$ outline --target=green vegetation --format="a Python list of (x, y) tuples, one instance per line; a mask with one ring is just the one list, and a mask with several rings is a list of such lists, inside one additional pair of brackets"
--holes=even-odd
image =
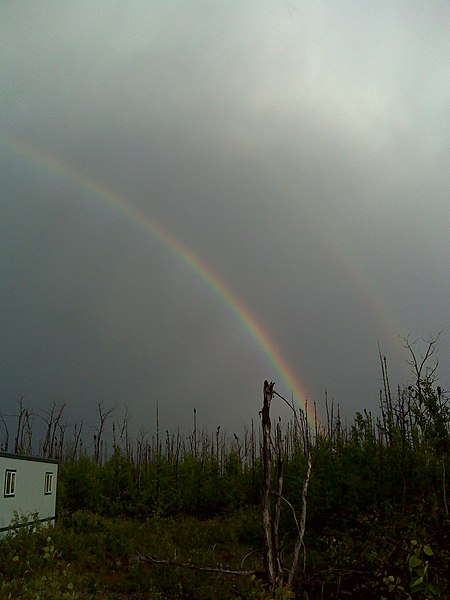
[[(369, 412), (357, 413), (351, 425), (343, 426), (338, 412), (329, 406), (327, 424), (311, 432), (302, 416), (283, 426), (281, 442), (284, 467), (283, 501), (280, 519), (280, 541), (282, 556), (291, 556), (297, 533), (294, 511), (300, 515), (302, 491), (307, 467), (307, 451), (312, 451), (312, 468), (308, 491), (306, 529), (298, 568), (290, 586), (272, 591), (266, 583), (264, 559), (264, 534), (261, 516), (262, 471), (259, 434), (254, 428), (228, 442), (218, 429), (214, 436), (195, 431), (187, 438), (169, 435), (131, 443), (124, 426), (109, 457), (101, 459), (102, 451), (89, 455), (79, 448), (70, 448), (60, 466), (57, 525), (53, 530), (36, 522), (33, 527), (20, 527), (0, 543), (0, 598), (67, 599), (234, 599), (302, 598), (306, 600), (347, 598), (428, 600), (449, 598), (450, 547), (446, 473), (449, 467), (449, 408), (447, 395), (435, 384), (434, 371), (423, 370), (414, 384), (391, 394), (384, 365), (385, 386), (381, 394), (381, 415), (376, 419)], [(212, 567), (209, 572), (198, 567)], [(225, 573), (226, 569), (242, 573)]]

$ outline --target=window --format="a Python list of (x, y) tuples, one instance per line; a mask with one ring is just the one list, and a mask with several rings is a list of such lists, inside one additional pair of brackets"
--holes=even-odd
[(46, 472), (45, 474), (44, 489), (44, 494), (48, 495), (52, 494), (53, 474), (52, 472)]
[(4, 491), (4, 497), (11, 497), (15, 496), (16, 480), (16, 470), (7, 469), (5, 472)]

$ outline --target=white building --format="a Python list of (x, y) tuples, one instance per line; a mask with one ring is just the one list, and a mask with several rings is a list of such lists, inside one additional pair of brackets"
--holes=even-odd
[(10, 529), (16, 512), (21, 518), (25, 516), (31, 521), (35, 520), (33, 516), (37, 513), (39, 521), (49, 521), (54, 524), (56, 513), (56, 497), (58, 466), (57, 461), (4, 453), (0, 453), (0, 481), (2, 488), (0, 495), (0, 536)]

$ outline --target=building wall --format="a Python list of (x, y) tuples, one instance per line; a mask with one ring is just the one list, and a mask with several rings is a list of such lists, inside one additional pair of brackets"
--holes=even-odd
[[(56, 514), (56, 498), (58, 467), (57, 461), (47, 460), (8, 454), (0, 453), (0, 535), (4, 534), (8, 529), (14, 517), (14, 510), (20, 515), (28, 516), (33, 513), (37, 513), (42, 520), (50, 519), (54, 522)], [(11, 475), (6, 476), (7, 471), (15, 473), (15, 484), (14, 495), (7, 495), (11, 490), (5, 489), (7, 477), (11, 484)], [(51, 489), (46, 489), (46, 482), (48, 487), (51, 479)]]

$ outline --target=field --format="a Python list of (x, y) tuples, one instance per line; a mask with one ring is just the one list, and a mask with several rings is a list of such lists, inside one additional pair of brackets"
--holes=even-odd
[[(328, 418), (325, 427), (309, 426), (301, 412), (294, 414), (291, 422), (271, 425), (269, 463), (264, 456), (264, 431), (259, 424), (230, 439), (218, 430), (212, 434), (195, 430), (187, 438), (177, 434), (130, 441), (125, 425), (116, 435), (113, 451), (107, 456), (102, 453), (100, 434), (90, 455), (79, 445), (70, 447), (61, 462), (58, 493), (58, 520), (54, 529), (43, 526), (20, 527), (0, 543), (0, 599), (189, 599), (208, 600), (289, 598), (316, 599), (412, 599), (449, 598), (448, 576), (450, 570), (447, 474), (449, 470), (449, 400), (432, 379), (424, 378), (392, 395), (387, 384), (380, 397), (380, 416), (376, 418), (366, 412), (356, 414), (351, 425), (343, 426), (337, 408), (327, 407)], [(277, 576), (271, 579), (267, 543), (267, 522), (262, 518), (266, 482), (274, 565), (281, 565)], [(307, 475), (309, 458), (312, 464), (309, 481)], [(295, 562), (296, 542), (300, 553)], [(49, 442), (47, 448), (59, 446)]]

